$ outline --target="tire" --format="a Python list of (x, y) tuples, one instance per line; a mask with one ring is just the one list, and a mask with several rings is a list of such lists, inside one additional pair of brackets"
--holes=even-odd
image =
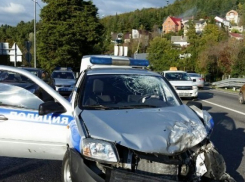
[(222, 175), (220, 182), (237, 182), (233, 179), (235, 178), (233, 178), (228, 174), (226, 173)]
[(70, 164), (71, 166), (70, 161), (69, 151), (67, 150), (64, 156), (62, 164), (62, 173), (61, 171), (62, 177), (62, 182), (72, 182), (71, 172), (70, 169)]
[(244, 97), (242, 92), (240, 92), (239, 95), (239, 102), (240, 104), (244, 104), (245, 102)]

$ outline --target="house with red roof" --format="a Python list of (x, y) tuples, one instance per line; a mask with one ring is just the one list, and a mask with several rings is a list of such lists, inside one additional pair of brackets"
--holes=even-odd
[(163, 21), (162, 27), (162, 31), (165, 35), (165, 33), (173, 32), (177, 32), (181, 30), (183, 26), (182, 25), (182, 20), (181, 18), (177, 18), (172, 16), (168, 16), (164, 22)]
[(230, 37), (235, 38), (237, 40), (243, 40), (243, 35), (239, 33), (229, 33)]

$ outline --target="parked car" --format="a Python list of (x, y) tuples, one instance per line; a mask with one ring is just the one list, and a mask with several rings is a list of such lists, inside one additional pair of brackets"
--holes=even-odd
[(168, 71), (163, 71), (162, 74), (172, 85), (175, 89), (179, 96), (179, 97), (184, 98), (189, 98), (196, 99), (198, 96), (198, 88), (195, 83), (196, 81), (197, 80), (193, 80), (188, 76), (187, 72), (178, 70), (166, 70)]
[(69, 96), (71, 93), (75, 85), (76, 81), (75, 75), (73, 71), (69, 68), (63, 67), (58, 67), (52, 72), (51, 76), (55, 81), (55, 87), (56, 91), (58, 91), (61, 95), (65, 96)]
[[(47, 93), (38, 85), (30, 79), (28, 77), (9, 71), (1, 71), (0, 76), (0, 82), (3, 83), (9, 84), (24, 88), (34, 94), (40, 98), (45, 100), (46, 101), (50, 100), (51, 98), (48, 93)], [(53, 88), (54, 88), (54, 83), (50, 77), (49, 78), (48, 73), (43, 70), (39, 68), (24, 67), (20, 67), (18, 68), (23, 69), (28, 71), (32, 74), (41, 79), (42, 79)], [(44, 79), (41, 74), (45, 74), (46, 76)]]
[(194, 81), (195, 79), (195, 82), (194, 82), (196, 86), (198, 86), (199, 89), (203, 89), (204, 87), (204, 82), (205, 84), (204, 78), (200, 75), (202, 74), (194, 73), (187, 73), (190, 78)]
[(81, 64), (92, 64), (88, 67), (84, 66), (78, 79), (69, 101), (67, 100), (39, 78), (24, 70), (7, 66), (0, 66), (0, 71), (7, 71), (26, 76), (41, 87), (53, 97), (54, 101), (45, 102), (27, 90), (0, 82), (0, 156), (63, 160), (62, 169), (62, 182), (79, 181), (87, 182), (124, 181), (182, 181), (206, 181), (210, 180), (223, 182), (235, 180), (226, 173), (226, 166), (223, 158), (218, 152), (210, 140), (214, 122), (210, 114), (202, 108), (202, 103), (190, 101), (185, 105), (180, 99), (170, 83), (160, 74), (138, 68), (148, 66), (148, 61), (133, 59), (125, 57), (105, 56), (86, 56)]
[(239, 95), (239, 102), (240, 104), (244, 104), (245, 102), (245, 84), (240, 88)]

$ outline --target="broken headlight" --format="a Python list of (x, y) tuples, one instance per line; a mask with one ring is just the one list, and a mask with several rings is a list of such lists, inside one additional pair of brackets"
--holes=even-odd
[(209, 135), (212, 131), (214, 126), (214, 122), (212, 117), (207, 111), (203, 110), (203, 118), (206, 129)]
[(203, 152), (199, 154), (196, 159), (196, 175), (199, 176), (199, 177), (204, 175), (207, 171), (207, 169), (205, 163), (205, 156)]
[(101, 140), (94, 139), (90, 138), (85, 138), (87, 139), (83, 139), (82, 146), (82, 154), (86, 157), (97, 160), (99, 160), (107, 162), (118, 162), (118, 158), (117, 151), (114, 145), (108, 142)]
[(193, 105), (194, 106), (190, 106), (191, 110), (192, 108), (194, 112), (195, 111), (197, 115), (201, 118), (206, 129), (208, 135), (210, 135), (212, 131), (214, 126), (214, 122), (212, 117), (206, 110), (202, 110)]

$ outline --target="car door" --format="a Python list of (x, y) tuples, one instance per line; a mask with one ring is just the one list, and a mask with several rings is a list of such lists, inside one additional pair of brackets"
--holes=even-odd
[(62, 159), (66, 150), (66, 144), (68, 143), (69, 131), (67, 126), (73, 119), (71, 108), (71, 104), (64, 98), (60, 95), (52, 88), (39, 78), (25, 70), (7, 66), (0, 66), (0, 70), (13, 72), (29, 78), (50, 95), (53, 101), (48, 101), (51, 103), (60, 103), (65, 108), (66, 112), (64, 113), (50, 113), (46, 115), (39, 115), (39, 107), (44, 101), (33, 93), (21, 87), (13, 85), (10, 83), (2, 83), (0, 77), (0, 152), (0, 156), (46, 159)]

